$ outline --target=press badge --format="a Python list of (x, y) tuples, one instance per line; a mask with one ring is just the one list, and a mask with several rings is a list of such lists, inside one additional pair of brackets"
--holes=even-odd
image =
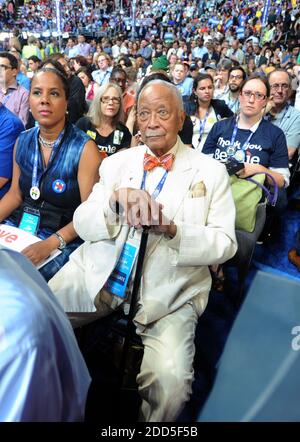
[(39, 227), (40, 219), (40, 214), (39, 210), (28, 207), (25, 207), (23, 211), (22, 217), (18, 227), (23, 230), (35, 236), (37, 232)]
[(114, 133), (113, 140), (113, 144), (120, 145), (123, 137), (123, 132), (119, 131), (120, 130), (115, 130)]
[(140, 241), (133, 238), (128, 238), (124, 246), (116, 266), (112, 272), (105, 285), (106, 290), (107, 290), (112, 294), (117, 296), (121, 298), (125, 298), (126, 294), (126, 290), (128, 283), (137, 255), (139, 248)]

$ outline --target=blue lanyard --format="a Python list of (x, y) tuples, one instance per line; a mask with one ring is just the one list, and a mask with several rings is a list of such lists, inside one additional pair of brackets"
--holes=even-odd
[(288, 111), (289, 107), (289, 105), (286, 105), (284, 113), (280, 120), (280, 122), (278, 126), (279, 127), (281, 128), (281, 126)]
[[(39, 187), (39, 182), (41, 177), (44, 172), (41, 173), (39, 177), (38, 176), (37, 171), (38, 167), (39, 149), (38, 137), (39, 133), (39, 127), (37, 127), (35, 133), (35, 152), (33, 164), (32, 179), (32, 187)], [(59, 135), (54, 145), (53, 146), (49, 160), (48, 165), (50, 164), (57, 150), (61, 143), (63, 136), (65, 132), (64, 128)]]
[(101, 86), (106, 77), (109, 73), (109, 71), (107, 70), (104, 75), (101, 81), (101, 85), (100, 83)]
[[(233, 147), (235, 146), (234, 145), (238, 129), (238, 122), (236, 121), (234, 129), (232, 135), (231, 139), (230, 144), (227, 150), (228, 155), (231, 156), (235, 153), (237, 149)], [(247, 149), (248, 144), (249, 144), (251, 139), (255, 132), (252, 132), (252, 130), (249, 136), (243, 145), (239, 150), (242, 149), (240, 150), (246, 151)], [(231, 153), (228, 152), (230, 151)]]
[[(160, 193), (163, 187), (167, 177), (168, 173), (167, 169), (164, 174), (154, 191), (151, 196), (154, 199), (156, 199)], [(141, 186), (141, 190), (145, 190), (145, 186), (146, 180), (147, 172), (145, 169)]]
[[(289, 107), (288, 103), (285, 107), (285, 110), (281, 118), (280, 117), (280, 122), (278, 126), (279, 127), (281, 128), (281, 125), (288, 111)], [(275, 117), (270, 113), (268, 113), (266, 117), (267, 121), (272, 121)]]
[(198, 145), (198, 147), (201, 142), (205, 127), (209, 114), (209, 111), (207, 110), (204, 120), (201, 120), (200, 118), (199, 134)]

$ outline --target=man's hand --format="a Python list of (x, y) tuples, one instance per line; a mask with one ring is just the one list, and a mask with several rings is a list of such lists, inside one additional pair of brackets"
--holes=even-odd
[(112, 194), (109, 204), (113, 211), (118, 212), (117, 208), (119, 207), (119, 214), (123, 216), (127, 224), (139, 228), (143, 226), (151, 226), (159, 223), (160, 214), (162, 209), (162, 205), (156, 202), (146, 191), (138, 189), (128, 188), (120, 188)]
[(266, 114), (270, 112), (275, 106), (274, 99), (273, 101), (273, 96), (270, 96), (268, 100), (267, 104), (263, 112), (265, 113), (263, 114)]
[(168, 220), (162, 213), (162, 216), (161, 223), (157, 225), (151, 227), (151, 231), (152, 231), (156, 234), (163, 234), (170, 238), (170, 239), (174, 237), (175, 236), (177, 232), (177, 228), (176, 224), (172, 221)]
[(43, 240), (41, 241), (33, 244), (29, 246), (22, 250), (22, 254), (26, 256), (34, 265), (38, 265), (39, 264), (49, 256), (53, 250), (53, 247), (48, 240)]
[(159, 234), (163, 233), (172, 237), (175, 236), (177, 230), (175, 224), (171, 222), (162, 214), (163, 205), (155, 201), (149, 194), (149, 193), (143, 190), (130, 188), (120, 188), (112, 194), (109, 203), (112, 210), (116, 212), (116, 206), (119, 206), (119, 213), (123, 216), (125, 221), (127, 224), (136, 228), (141, 228), (144, 226), (149, 226), (153, 232)]

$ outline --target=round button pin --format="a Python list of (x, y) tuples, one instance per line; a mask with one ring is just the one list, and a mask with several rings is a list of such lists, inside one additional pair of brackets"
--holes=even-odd
[(34, 200), (38, 200), (40, 196), (40, 191), (38, 187), (36, 186), (32, 186), (30, 190), (30, 197)]

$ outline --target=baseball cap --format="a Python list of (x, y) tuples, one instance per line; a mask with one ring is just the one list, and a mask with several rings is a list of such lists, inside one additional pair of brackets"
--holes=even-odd
[(204, 68), (204, 70), (211, 69), (216, 70), (216, 66), (213, 64), (207, 64)]

